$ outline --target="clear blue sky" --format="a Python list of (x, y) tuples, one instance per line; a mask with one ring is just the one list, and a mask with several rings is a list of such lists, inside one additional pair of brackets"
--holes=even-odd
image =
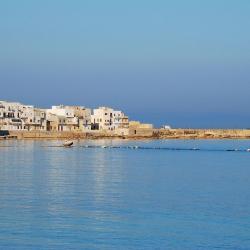
[(128, 0), (124, 1), (108, 0), (7, 0), (0, 2), (0, 99), (13, 100), (44, 107), (48, 107), (53, 104), (76, 104), (94, 107), (101, 105), (113, 106), (122, 109), (133, 118), (157, 124), (168, 123), (178, 127), (250, 127), (250, 0), (211, 0), (207, 1), (193, 0), (150, 0)]

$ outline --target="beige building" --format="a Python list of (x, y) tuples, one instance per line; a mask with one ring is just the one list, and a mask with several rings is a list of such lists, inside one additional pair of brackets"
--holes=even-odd
[(74, 116), (78, 118), (78, 122), (79, 130), (82, 131), (87, 131), (91, 130), (91, 109), (80, 106), (64, 106), (68, 109), (73, 110), (74, 114)]
[(58, 131), (59, 127), (59, 117), (56, 115), (50, 113), (46, 113), (46, 130), (49, 131)]
[(59, 125), (58, 130), (61, 131), (79, 131), (79, 119), (76, 117), (60, 117), (59, 115)]
[(62, 105), (58, 106), (54, 106), (50, 109), (39, 109), (32, 106), (24, 105), (20, 103), (12, 102), (0, 101), (0, 130), (15, 130), (38, 131), (80, 131), (84, 132), (94, 130), (108, 132), (119, 135), (149, 135), (153, 133), (153, 124), (144, 124), (137, 121), (132, 121), (130, 123), (128, 117), (121, 111), (106, 107), (100, 107), (93, 110), (93, 114), (91, 116), (91, 110), (81, 106), (66, 106)]
[(153, 124), (140, 123), (139, 121), (130, 121), (129, 124), (129, 135), (134, 136), (152, 136), (153, 134)]
[(73, 131), (79, 131), (79, 125), (78, 118), (76, 117), (69, 117), (61, 116), (49, 113), (47, 113), (47, 117), (46, 126), (47, 131), (68, 131), (66, 132)]
[(52, 106), (52, 108), (47, 110), (47, 116), (48, 116), (47, 120), (47, 125), (48, 129), (55, 129), (57, 126), (57, 131), (87, 131), (91, 129), (91, 110), (84, 107), (78, 106), (67, 106), (62, 105), (58, 106)]

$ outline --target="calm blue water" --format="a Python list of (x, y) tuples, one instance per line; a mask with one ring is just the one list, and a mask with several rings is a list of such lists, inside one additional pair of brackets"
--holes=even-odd
[[(219, 141), (145, 141), (141, 142), (113, 141), (77, 141), (74, 148), (46, 147), (60, 145), (59, 141), (0, 141), (0, 249), (192, 249), (250, 249), (250, 152), (240, 152), (212, 151), (216, 149), (250, 149), (250, 141), (231, 140)], [(135, 145), (150, 147), (199, 148), (201, 151), (173, 151), (169, 150), (114, 148), (82, 148), (83, 145), (103, 145), (124, 146)]]

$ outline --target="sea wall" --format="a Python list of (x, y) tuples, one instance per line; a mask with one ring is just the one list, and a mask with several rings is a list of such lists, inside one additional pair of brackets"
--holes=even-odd
[(160, 139), (179, 139), (177, 138), (184, 139), (235, 139), (250, 139), (250, 130), (244, 129), (168, 129), (170, 130), (162, 129), (157, 129), (159, 130), (154, 130), (154, 136)]
[(135, 131), (134, 129), (130, 130), (128, 134), (117, 134), (113, 132), (96, 131), (86, 132), (60, 132), (56, 131), (51, 132), (45, 131), (9, 131), (9, 135), (11, 138), (24, 139), (95, 139), (108, 138), (137, 139), (250, 139), (250, 130), (242, 129), (148, 129), (148, 128), (144, 130), (140, 129)]
[(85, 132), (69, 131), (71, 132), (65, 131), (16, 131), (9, 131), (9, 135), (13, 138), (14, 137), (18, 139), (96, 139), (103, 138), (122, 137), (113, 133), (101, 132)]

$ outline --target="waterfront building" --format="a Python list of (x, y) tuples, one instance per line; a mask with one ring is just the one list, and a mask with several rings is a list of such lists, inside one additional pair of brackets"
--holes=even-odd
[[(53, 113), (51, 113), (50, 110), (47, 110), (47, 130), (50, 131), (71, 131), (78, 130), (79, 127), (78, 118), (71, 115), (71, 113), (66, 113), (70, 115), (66, 116), (60, 115)], [(61, 112), (62, 111), (57, 112), (60, 114)]]
[(26, 105), (16, 102), (12, 102), (0, 101), (0, 130), (13, 130), (36, 131), (76, 131), (87, 132), (92, 130), (109, 131), (115, 134), (123, 135), (128, 134), (129, 128), (129, 118), (121, 111), (106, 107), (100, 107), (93, 110), (93, 114), (91, 114), (91, 109), (80, 106), (64, 106), (66, 105), (53, 106), (49, 109), (40, 109), (30, 105)]
[(83, 107), (84, 106), (64, 106), (68, 109), (72, 110), (74, 112), (74, 116), (78, 118), (78, 127), (80, 131), (87, 131), (91, 130), (91, 109)]
[(154, 130), (153, 124), (142, 123), (138, 121), (130, 121), (129, 124), (129, 135), (137, 136), (139, 135), (148, 136), (152, 136), (153, 134), (153, 128)]
[(21, 104), (22, 103), (12, 102), (0, 101), (0, 129), (5, 130), (29, 130), (27, 131), (34, 130), (46, 130), (46, 114), (45, 110), (34, 108), (34, 106)]
[(114, 111), (113, 114), (113, 121), (115, 129), (115, 130), (120, 129), (125, 129), (129, 128), (129, 120), (128, 116), (127, 116), (121, 111)]
[(12, 102), (0, 101), (0, 129), (3, 130), (22, 130), (23, 128), (23, 121), (21, 120), (21, 116), (24, 105), (21, 104), (16, 102)]
[(58, 116), (71, 118), (74, 117), (74, 110), (66, 107), (67, 106), (61, 105), (57, 106), (52, 106), (52, 108), (51, 109), (47, 109), (47, 113), (53, 114)]
[(49, 131), (58, 131), (59, 125), (59, 119), (57, 115), (49, 113), (50, 112), (46, 112), (46, 130)]
[(120, 128), (128, 128), (129, 123), (128, 122), (128, 117), (121, 111), (117, 111), (111, 108), (107, 107), (99, 107), (98, 109), (94, 109), (92, 114), (91, 117), (92, 130), (103, 130), (112, 131), (116, 130)]
[(21, 114), (21, 118), (23, 122), (23, 129), (26, 130), (30, 131), (37, 130), (43, 130), (43, 131), (47, 129), (46, 118), (46, 110), (42, 109), (35, 108), (32, 106), (24, 106)]
[(79, 119), (76, 117), (65, 117), (59, 116), (59, 131), (79, 131)]
[[(87, 131), (91, 129), (91, 110), (81, 106), (67, 106), (61, 105), (59, 106), (52, 106), (52, 108), (47, 110), (48, 120), (48, 126), (51, 130), (53, 126), (53, 130), (57, 125), (57, 131)], [(54, 117), (56, 116), (57, 118)]]

